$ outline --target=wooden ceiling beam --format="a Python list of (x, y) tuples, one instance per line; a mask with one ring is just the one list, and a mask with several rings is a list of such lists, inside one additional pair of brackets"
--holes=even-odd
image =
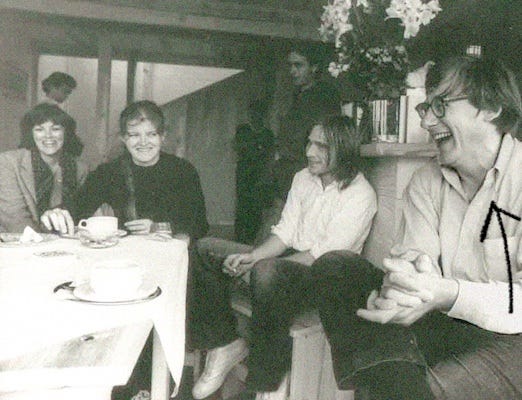
[(190, 12), (168, 11), (154, 9), (140, 8), (78, 0), (74, 1), (68, 0), (0, 0), (0, 8), (28, 11), (67, 17), (85, 18), (106, 21), (115, 21), (123, 23), (130, 23), (207, 31), (212, 31), (284, 38), (285, 39), (310, 40), (319, 40), (318, 23), (310, 23), (310, 14), (306, 12), (271, 11), (266, 19), (260, 19), (262, 8), (257, 15), (250, 10), (236, 5), (237, 12), (219, 16), (198, 14), (194, 10)]

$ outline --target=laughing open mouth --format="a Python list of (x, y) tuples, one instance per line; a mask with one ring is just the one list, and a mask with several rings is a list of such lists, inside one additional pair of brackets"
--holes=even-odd
[(453, 135), (449, 132), (448, 131), (444, 132), (441, 132), (432, 134), (433, 139), (437, 142), (439, 142), (443, 140), (452, 136)]

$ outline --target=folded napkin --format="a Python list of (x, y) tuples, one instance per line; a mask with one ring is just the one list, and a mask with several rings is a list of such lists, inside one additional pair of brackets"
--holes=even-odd
[(20, 243), (37, 243), (43, 241), (44, 239), (41, 235), (28, 226), (26, 226), (19, 240)]

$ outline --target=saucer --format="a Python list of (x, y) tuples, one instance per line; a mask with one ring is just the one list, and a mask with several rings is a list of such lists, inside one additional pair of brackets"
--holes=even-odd
[(66, 300), (69, 300), (88, 303), (96, 305), (122, 305), (139, 303), (151, 300), (161, 295), (162, 291), (160, 287), (154, 284), (149, 283), (145, 283), (137, 290), (132, 293), (121, 295), (102, 295), (93, 291), (88, 282), (79, 283), (75, 287), (73, 282), (65, 282), (54, 289), (55, 293), (61, 290), (67, 290), (73, 297)]
[(85, 237), (80, 237), (80, 242), (87, 247), (96, 249), (100, 249), (112, 247), (116, 245), (119, 241), (117, 237), (115, 237), (103, 240), (91, 240)]
[[(75, 228), (75, 232), (74, 234), (62, 233), (59, 234), (60, 237), (70, 239), (80, 239), (81, 237), (80, 232), (79, 234), (78, 228)], [(122, 229), (118, 229), (115, 235), (115, 236), (120, 238), (128, 235), (128, 233), (127, 231)]]

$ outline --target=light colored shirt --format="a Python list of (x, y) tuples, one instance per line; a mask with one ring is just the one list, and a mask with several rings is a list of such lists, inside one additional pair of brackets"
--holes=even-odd
[(278, 236), (285, 245), (299, 251), (309, 251), (313, 258), (317, 258), (327, 252), (335, 250), (349, 250), (359, 254), (370, 231), (372, 221), (377, 209), (377, 202), (375, 192), (362, 173), (358, 174), (346, 188), (340, 191), (338, 182), (334, 182), (325, 188), (323, 188), (320, 178), (311, 174), (307, 169), (303, 169), (294, 176), (293, 182), (279, 223), (272, 227), (272, 233)]
[(392, 248), (392, 255), (412, 260), (421, 253), (428, 254), (437, 265), (443, 276), (456, 279), (459, 284), (458, 296), (448, 316), (468, 321), (484, 329), (501, 333), (522, 333), (522, 247), (520, 243), (522, 236), (522, 223), (505, 215), (501, 216), (507, 239), (513, 278), (513, 295), (514, 313), (509, 313), (509, 297), (508, 273), (501, 228), (495, 213), (490, 220), (486, 238), (481, 243), (480, 234), (493, 200), (500, 208), (517, 216), (522, 217), (522, 143), (505, 134), (494, 166), (487, 172), (483, 184), (470, 202), (467, 198), (456, 171), (430, 163), (415, 173), (405, 193), (405, 204), (399, 244)]
[(46, 96), (42, 101), (43, 103), (47, 103), (51, 105), (58, 106), (59, 108), (63, 110), (63, 103), (60, 103), (58, 102), (54, 99)]

